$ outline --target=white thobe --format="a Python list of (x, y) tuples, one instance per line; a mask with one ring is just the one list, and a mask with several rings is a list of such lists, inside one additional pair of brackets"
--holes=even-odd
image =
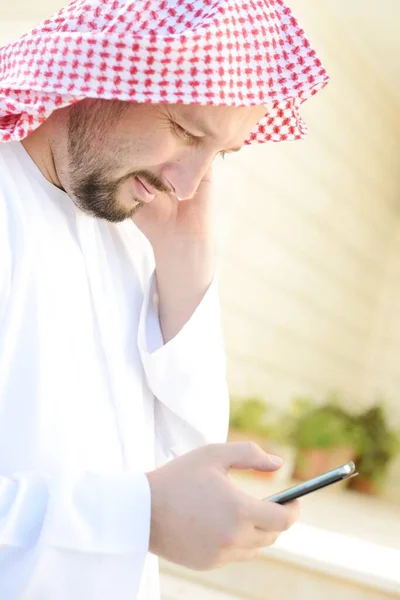
[(157, 558), (148, 552), (151, 504), (150, 491), (145, 473), (172, 457), (209, 442), (226, 440), (228, 416), (228, 397), (225, 376), (225, 362), (216, 285), (212, 284), (193, 315), (176, 337), (164, 346), (155, 304), (154, 259), (149, 243), (130, 220), (116, 225), (84, 215), (63, 192), (54, 187), (42, 175), (18, 141), (0, 146), (0, 600), (152, 600), (159, 597)]

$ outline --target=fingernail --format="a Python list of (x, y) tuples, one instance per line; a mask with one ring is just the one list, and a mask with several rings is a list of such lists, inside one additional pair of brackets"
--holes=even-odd
[(270, 460), (274, 465), (278, 466), (282, 466), (284, 462), (284, 461), (281, 457), (273, 455), (270, 455)]

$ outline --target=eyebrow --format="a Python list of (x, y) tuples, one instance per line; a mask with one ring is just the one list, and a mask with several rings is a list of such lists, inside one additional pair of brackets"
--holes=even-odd
[[(202, 121), (201, 120), (194, 122), (191, 123), (188, 117), (184, 114), (183, 117), (184, 119), (187, 123), (190, 129), (190, 125), (194, 127), (200, 131), (202, 133), (211, 137), (215, 137), (216, 133), (213, 131)], [(231, 149), (226, 149), (225, 152), (238, 152), (244, 147), (242, 146), (238, 146), (240, 147), (229, 148)]]

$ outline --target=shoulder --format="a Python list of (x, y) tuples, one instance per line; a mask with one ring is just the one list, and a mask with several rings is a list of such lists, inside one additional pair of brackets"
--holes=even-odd
[(12, 254), (10, 234), (10, 224), (8, 200), (5, 188), (5, 183), (2, 174), (1, 164), (0, 167), (0, 321), (8, 291), (10, 286), (11, 276)]
[[(12, 176), (13, 167), (12, 154), (7, 147), (9, 145), (5, 143), (0, 143), (0, 246), (1, 250), (4, 250), (4, 242), (9, 239), (8, 228), (9, 230), (9, 214), (11, 206), (12, 186), (11, 188), (10, 183)], [(0, 257), (3, 258), (3, 252), (0, 250)]]
[[(3, 249), (5, 238), (8, 238), (8, 225), (9, 217), (8, 219), (9, 188), (9, 184), (8, 180), (10, 175), (9, 172), (9, 166), (6, 158), (6, 154), (2, 148), (2, 144), (0, 144), (0, 248)], [(0, 257), (3, 258), (3, 252), (0, 251)]]
[(12, 182), (14, 178), (18, 176), (15, 172), (15, 163), (12, 149), (8, 143), (0, 143), (0, 312), (3, 297), (4, 299), (5, 291), (8, 287), (10, 282), (12, 259), (12, 249), (13, 235), (12, 231), (13, 213), (13, 187)]

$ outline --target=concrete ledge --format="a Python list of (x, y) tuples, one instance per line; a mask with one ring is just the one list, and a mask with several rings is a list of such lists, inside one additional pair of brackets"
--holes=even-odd
[(222, 592), (214, 588), (206, 587), (199, 583), (195, 583), (170, 573), (163, 573), (161, 579), (161, 600), (242, 600), (238, 596)]

